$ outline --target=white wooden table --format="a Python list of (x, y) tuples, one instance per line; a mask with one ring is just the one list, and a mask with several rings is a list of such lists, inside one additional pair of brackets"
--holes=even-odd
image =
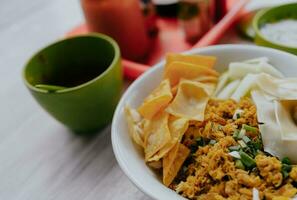
[[(65, 34), (70, 29), (83, 21), (79, 0), (0, 0), (0, 7), (0, 137), (0, 200), (20, 199), (25, 200), (62, 199), (70, 200), (117, 199), (125, 200), (139, 199), (143, 200), (150, 199), (135, 187), (121, 171), (113, 154), (110, 138), (110, 127), (105, 128), (101, 133), (92, 138), (82, 138), (74, 135), (63, 126), (57, 122), (39, 107), (24, 86), (21, 77), (21, 71), (26, 61), (34, 52)], [(230, 31), (223, 40), (224, 43), (230, 42), (230, 38), (236, 42), (241, 41), (234, 37), (234, 32)]]

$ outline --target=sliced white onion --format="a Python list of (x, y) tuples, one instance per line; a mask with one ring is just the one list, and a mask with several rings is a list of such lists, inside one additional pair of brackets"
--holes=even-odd
[(284, 157), (289, 157), (293, 164), (297, 164), (296, 150), (297, 142), (296, 140), (283, 140), (281, 132), (280, 127), (277, 122), (275, 114), (275, 108), (273, 100), (266, 98), (267, 94), (262, 91), (258, 90), (253, 90), (251, 93), (252, 98), (257, 108), (257, 115), (258, 121), (265, 123), (258, 126), (260, 130), (263, 142), (264, 150), (269, 153), (280, 158), (280, 159)]
[(264, 91), (269, 94), (280, 99), (292, 100), (296, 100), (297, 98), (297, 78), (284, 78), (282, 79), (276, 78), (270, 75), (265, 73), (262, 73), (257, 75), (257, 86), (263, 91)]
[(231, 151), (233, 152), (229, 152), (228, 154), (233, 157), (239, 159), (241, 159), (240, 155), (238, 151)]
[[(241, 115), (244, 111), (241, 109), (237, 109), (234, 114), (233, 116), (233, 120), (237, 120), (236, 119), (240, 118)], [(239, 117), (238, 116), (239, 114)]]
[(293, 119), (292, 114), (293, 109), (297, 106), (297, 100), (275, 100), (274, 103), (275, 109), (274, 107), (275, 111), (276, 120), (280, 128), (282, 141), (283, 140), (293, 141), (293, 140), (297, 141), (297, 127)]
[(241, 138), (239, 139), (243, 138), (244, 135), (245, 137), (246, 131), (244, 128), (242, 128), (239, 133), (238, 136), (238, 138)]
[(259, 68), (259, 64), (251, 64), (239, 62), (233, 62), (229, 64), (229, 74), (230, 78), (235, 79), (240, 79), (244, 77), (245, 76), (250, 73), (255, 74), (260, 73)]
[(280, 78), (284, 78), (284, 75), (278, 70), (273, 66), (268, 63), (264, 62), (262, 63), (261, 64), (261, 69), (262, 69), (261, 71), (265, 73), (270, 74), (272, 76)]
[(217, 96), (217, 98), (223, 99), (227, 99), (230, 98), (234, 91), (236, 90), (240, 83), (240, 80), (235, 80), (231, 82), (226, 86), (225, 87)]
[(247, 147), (246, 143), (242, 140), (239, 140), (238, 142), (242, 148), (246, 148)]
[(219, 77), (219, 80), (214, 93), (214, 96), (217, 96), (220, 91), (225, 87), (227, 83), (229, 78), (228, 71), (224, 73)]
[(248, 74), (253, 74), (266, 73), (274, 77), (276, 77), (280, 78), (284, 77), (283, 74), (271, 65), (270, 64), (265, 62), (253, 63), (235, 62), (233, 62), (229, 64), (229, 77), (232, 79), (240, 79), (247, 75)]
[(255, 81), (257, 76), (253, 74), (248, 74), (243, 78), (235, 91), (232, 95), (231, 98), (238, 102), (241, 98), (247, 95), (247, 94), (251, 89), (251, 88), (255, 86)]

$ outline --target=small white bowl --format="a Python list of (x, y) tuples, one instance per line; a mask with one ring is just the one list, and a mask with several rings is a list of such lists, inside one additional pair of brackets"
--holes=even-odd
[[(135, 81), (130, 86), (122, 97), (118, 105), (113, 118), (112, 127), (112, 144), (115, 156), (121, 168), (129, 178), (138, 188), (154, 199), (171, 200), (185, 199), (183, 197), (177, 194), (172, 190), (164, 186), (160, 178), (145, 163), (142, 151), (140, 148), (135, 145), (129, 135), (123, 110), (125, 105), (127, 104), (134, 108), (137, 108), (146, 96), (159, 84), (161, 80), (164, 61), (162, 61), (154, 66)], [(190, 51), (186, 52), (186, 54), (193, 54), (212, 55), (217, 57), (217, 62), (215, 66), (215, 69), (221, 72), (226, 70), (230, 62), (235, 61), (240, 61), (264, 56), (269, 58), (271, 63), (288, 77), (297, 76), (297, 56), (277, 50), (268, 48), (248, 45), (218, 45), (204, 48), (194, 49)]]

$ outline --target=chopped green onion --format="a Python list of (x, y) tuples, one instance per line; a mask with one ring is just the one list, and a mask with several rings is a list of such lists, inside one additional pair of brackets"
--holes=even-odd
[(237, 109), (234, 114), (233, 116), (233, 120), (236, 120), (240, 118), (242, 113), (245, 112), (241, 109)]
[(217, 129), (221, 131), (222, 129), (223, 131), (223, 126), (219, 124), (217, 127), (219, 128)]
[(246, 136), (244, 136), (243, 135), (242, 139), (247, 145), (250, 141), (251, 142), (250, 138)]
[(249, 169), (251, 169), (256, 166), (256, 164), (253, 158), (249, 156), (249, 155), (242, 151), (239, 152), (241, 158), (241, 162)]
[(210, 145), (214, 145), (216, 142), (216, 140), (210, 140), (209, 143)]
[(231, 151), (238, 151), (242, 148), (238, 145), (236, 146), (230, 146), (228, 149)]
[(246, 131), (246, 130), (242, 128), (239, 133), (238, 135), (238, 139), (241, 139), (244, 135), (245, 137)]
[(292, 164), (289, 158), (287, 157), (285, 157), (280, 161), (284, 164), (291, 165)]
[(244, 149), (244, 152), (248, 154), (248, 155), (252, 155), (253, 157), (257, 155), (257, 150), (254, 149), (251, 143), (249, 143), (248, 145), (247, 143), (247, 148)]
[(245, 129), (245, 130), (253, 133), (257, 133), (258, 131), (258, 129), (254, 127), (244, 124), (243, 124), (242, 128)]
[(235, 163), (235, 167), (240, 169), (245, 170), (245, 167), (241, 161), (242, 160), (236, 160)]
[(228, 153), (229, 155), (237, 159), (240, 159), (241, 158), (238, 151), (232, 151)]
[(245, 142), (241, 140), (238, 141), (239, 145), (243, 148), (246, 148), (247, 146)]
[(262, 142), (259, 140), (255, 141), (252, 142), (253, 147), (257, 150), (260, 150), (262, 147)]
[(236, 129), (233, 134), (233, 138), (238, 139), (239, 131), (240, 130)]

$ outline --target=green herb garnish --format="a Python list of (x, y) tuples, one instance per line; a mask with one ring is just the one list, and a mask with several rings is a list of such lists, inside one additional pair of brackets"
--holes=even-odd
[(281, 172), (282, 172), (284, 179), (288, 177), (290, 172), (292, 168), (292, 166), (287, 164), (282, 164)]
[(284, 157), (281, 161), (282, 162), (282, 166), (281, 171), (283, 175), (284, 179), (288, 177), (290, 172), (292, 168), (292, 167), (291, 163), (292, 164), (289, 158), (288, 157)]
[(229, 149), (228, 147), (229, 151), (238, 151), (242, 148), (238, 145), (234, 146), (230, 146)]
[(238, 139), (238, 136), (240, 131), (237, 129), (236, 129), (233, 134), (233, 138), (236, 139)]
[(219, 125), (217, 126), (218, 130), (222, 131), (223, 130), (223, 126), (221, 125)]
[(239, 140), (238, 142), (242, 148), (246, 148), (247, 146), (247, 145), (243, 140)]
[(240, 157), (241, 157), (241, 161), (244, 165), (246, 167), (249, 169), (251, 169), (256, 166), (256, 163), (253, 158), (249, 156), (249, 155), (242, 151), (239, 151)]
[(289, 158), (287, 157), (285, 157), (280, 161), (284, 164), (291, 165), (292, 164)]
[(247, 131), (243, 128), (242, 128), (239, 133), (237, 138), (240, 139), (244, 138), (242, 137), (245, 136), (246, 132)]
[(243, 136), (242, 139), (246, 144), (250, 143), (251, 141), (249, 137), (245, 136)]
[(262, 143), (260, 139), (256, 139), (258, 140), (252, 142), (253, 147), (257, 150), (261, 150), (262, 148)]
[(248, 131), (256, 134), (258, 131), (258, 129), (254, 127), (244, 124), (242, 126), (243, 130), (244, 128), (247, 132)]
[(244, 165), (241, 161), (242, 160), (236, 160), (235, 163), (235, 167), (240, 169), (245, 170), (245, 166)]

